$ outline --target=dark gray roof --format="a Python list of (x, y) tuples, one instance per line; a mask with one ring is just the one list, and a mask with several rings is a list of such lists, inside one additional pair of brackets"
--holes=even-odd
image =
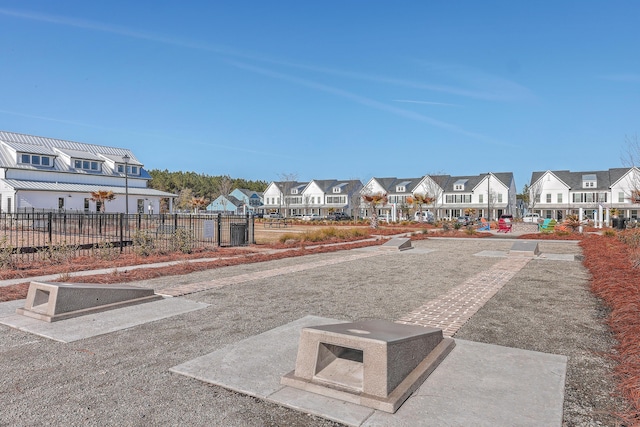
[[(374, 178), (384, 189), (389, 195), (394, 194), (411, 194), (416, 186), (417, 186), (422, 179), (422, 177), (418, 178), (404, 178), (389, 177), (385, 178)], [(401, 192), (397, 192), (396, 189), (400, 185), (405, 186), (405, 191)]]
[(630, 168), (612, 168), (612, 169), (601, 171), (586, 171), (572, 172), (567, 170), (551, 171), (541, 171), (533, 172), (530, 183), (533, 185), (547, 172), (552, 174), (569, 187), (569, 189), (577, 190), (582, 188), (583, 179), (592, 179), (594, 176), (597, 181), (596, 186), (597, 187), (591, 188), (595, 190), (607, 190), (614, 184), (622, 178), (625, 174), (629, 172)]
[(358, 191), (362, 188), (362, 183), (358, 180), (343, 180), (330, 179), (326, 180), (313, 180), (312, 182), (316, 184), (323, 192), (327, 194), (332, 194), (333, 188), (337, 186), (342, 187), (344, 194), (351, 194)]

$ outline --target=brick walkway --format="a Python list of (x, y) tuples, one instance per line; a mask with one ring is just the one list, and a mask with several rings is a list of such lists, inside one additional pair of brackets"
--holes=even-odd
[(235, 284), (282, 275), (289, 274), (311, 269), (325, 266), (338, 264), (355, 260), (377, 256), (384, 254), (382, 251), (372, 251), (368, 252), (361, 252), (315, 262), (305, 263), (267, 270), (263, 270), (214, 280), (187, 284), (165, 289), (159, 290), (155, 293), (162, 295), (175, 297), (229, 285)]
[(490, 270), (484, 271), (468, 279), (462, 284), (454, 288), (440, 298), (430, 301), (396, 321), (398, 323), (438, 328), (442, 329), (445, 336), (451, 337), (491, 298), (519, 271), (528, 263), (531, 258), (516, 258), (508, 257), (494, 264)]

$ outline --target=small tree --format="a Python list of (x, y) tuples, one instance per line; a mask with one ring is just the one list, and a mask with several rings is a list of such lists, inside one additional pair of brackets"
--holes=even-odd
[(224, 196), (220, 199), (223, 206), (223, 209), (226, 213), (227, 198), (232, 190), (233, 182), (230, 176), (225, 175), (220, 177), (220, 180), (218, 186), (218, 192), (220, 196)]
[(418, 222), (423, 222), (422, 209), (423, 205), (429, 205), (433, 203), (435, 198), (427, 194), (417, 193), (407, 198), (407, 203), (416, 207), (417, 211), (419, 214)]
[(91, 192), (91, 201), (93, 201), (100, 204), (100, 212), (105, 213), (105, 205), (107, 201), (111, 201), (115, 199), (115, 194), (111, 191), (100, 190), (95, 192)]
[(371, 209), (370, 222), (370, 227), (376, 229), (378, 228), (378, 223), (377, 206), (379, 205), (383, 206), (387, 204), (388, 200), (388, 195), (385, 193), (377, 193), (375, 194), (364, 194), (362, 197), (363, 202)]
[(193, 211), (193, 213), (197, 213), (200, 210), (207, 206), (209, 202), (209, 200), (203, 197), (193, 197), (190, 202), (190, 206)]

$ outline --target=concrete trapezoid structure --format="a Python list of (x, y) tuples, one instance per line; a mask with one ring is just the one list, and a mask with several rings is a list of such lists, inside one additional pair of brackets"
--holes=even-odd
[(390, 251), (402, 251), (406, 250), (413, 249), (412, 243), (410, 238), (395, 237), (391, 239), (382, 245), (378, 247), (379, 250)]
[(522, 257), (537, 257), (541, 254), (537, 242), (518, 241), (514, 243), (508, 254), (509, 256)]
[(281, 384), (387, 412), (394, 413), (411, 394), (418, 388), (455, 346), (454, 339), (443, 337), (442, 330), (419, 326), (399, 324), (382, 320), (367, 321), (302, 328), (295, 369), (281, 378)]
[(143, 288), (124, 285), (108, 286), (97, 284), (81, 284), (38, 282), (31, 282), (24, 308), (15, 309), (17, 313), (23, 315), (45, 321), (52, 322), (83, 315), (147, 302), (164, 298), (154, 293), (153, 289)]

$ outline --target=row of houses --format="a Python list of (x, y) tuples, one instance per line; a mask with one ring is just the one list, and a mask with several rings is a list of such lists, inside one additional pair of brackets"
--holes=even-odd
[[(637, 218), (640, 207), (640, 171), (635, 167), (585, 172), (555, 171), (533, 172), (527, 201), (516, 197), (517, 192), (513, 172), (491, 173), (467, 176), (431, 175), (411, 178), (373, 177), (365, 184), (358, 180), (324, 179), (305, 182), (291, 181), (272, 181), (263, 193), (238, 189), (213, 201), (207, 208), (208, 212), (247, 213), (278, 213), (287, 216), (315, 214), (321, 216), (334, 212), (344, 212), (351, 216), (368, 217), (375, 208), (377, 215), (394, 220), (408, 218), (416, 209), (429, 210), (438, 218), (453, 218), (466, 214), (493, 219), (505, 214), (520, 216), (527, 212), (538, 212), (542, 217), (560, 219), (572, 213), (594, 219), (607, 216), (613, 208), (626, 218)], [(0, 131), (0, 211), (12, 213), (33, 210), (95, 212), (103, 210), (102, 202), (91, 195), (100, 191), (111, 192), (116, 196), (109, 204), (109, 212), (140, 213), (173, 212), (174, 194), (147, 187), (151, 177), (140, 160), (128, 149), (68, 141), (50, 138)], [(388, 202), (374, 207), (363, 203), (363, 195), (386, 194)], [(418, 207), (415, 202), (418, 195), (429, 196), (429, 201)]]

